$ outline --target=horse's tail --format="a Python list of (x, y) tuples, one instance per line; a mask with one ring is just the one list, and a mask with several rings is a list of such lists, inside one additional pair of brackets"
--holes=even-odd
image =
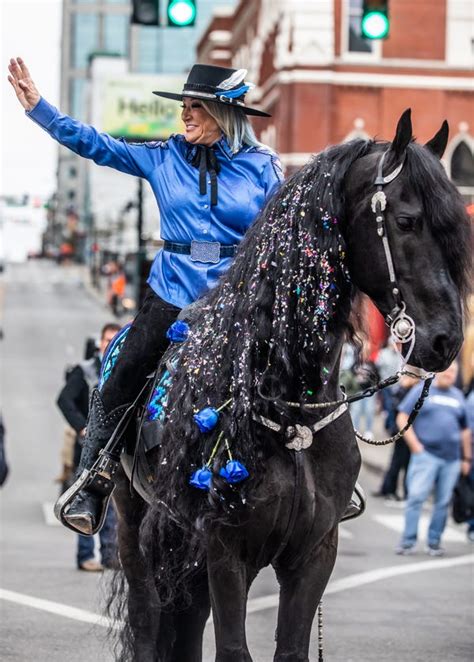
[(116, 662), (128, 662), (133, 659), (133, 632), (129, 621), (127, 603), (128, 605), (128, 585), (122, 568), (110, 573), (111, 577), (106, 581), (105, 592), (105, 614), (109, 621), (109, 626), (107, 636)]

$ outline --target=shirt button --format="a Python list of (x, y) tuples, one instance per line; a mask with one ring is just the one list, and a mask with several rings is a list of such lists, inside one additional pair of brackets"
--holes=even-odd
[(209, 205), (208, 204), (204, 204), (203, 207), (203, 209), (208, 209)]
[(207, 234), (208, 232), (207, 228), (206, 230), (205, 228), (203, 231), (203, 234)]

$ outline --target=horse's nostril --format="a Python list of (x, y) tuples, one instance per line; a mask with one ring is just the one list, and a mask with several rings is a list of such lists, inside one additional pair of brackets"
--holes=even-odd
[(448, 354), (450, 350), (450, 346), (449, 337), (447, 334), (438, 334), (433, 341), (433, 348), (438, 355), (444, 357)]

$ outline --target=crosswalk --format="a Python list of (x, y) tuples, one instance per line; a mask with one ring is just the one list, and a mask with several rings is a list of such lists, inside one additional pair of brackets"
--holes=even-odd
[[(404, 525), (404, 517), (403, 513), (398, 514), (381, 514), (373, 515), (372, 519), (385, 527), (400, 533), (403, 531)], [(454, 526), (448, 524), (443, 534), (443, 542), (466, 542), (466, 532), (455, 529)], [(430, 519), (429, 514), (422, 514), (419, 521), (418, 536), (420, 540), (426, 540)]]

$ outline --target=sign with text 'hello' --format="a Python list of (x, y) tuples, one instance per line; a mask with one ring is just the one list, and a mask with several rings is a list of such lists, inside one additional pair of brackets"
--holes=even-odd
[(103, 85), (102, 130), (115, 137), (123, 137), (129, 139), (146, 140), (167, 139), (171, 134), (183, 132), (183, 125), (180, 119), (181, 110), (179, 102), (159, 97), (152, 94), (153, 89), (164, 89), (173, 92), (181, 92), (183, 81), (181, 77), (157, 75), (152, 77), (129, 74), (125, 76), (105, 78)]

